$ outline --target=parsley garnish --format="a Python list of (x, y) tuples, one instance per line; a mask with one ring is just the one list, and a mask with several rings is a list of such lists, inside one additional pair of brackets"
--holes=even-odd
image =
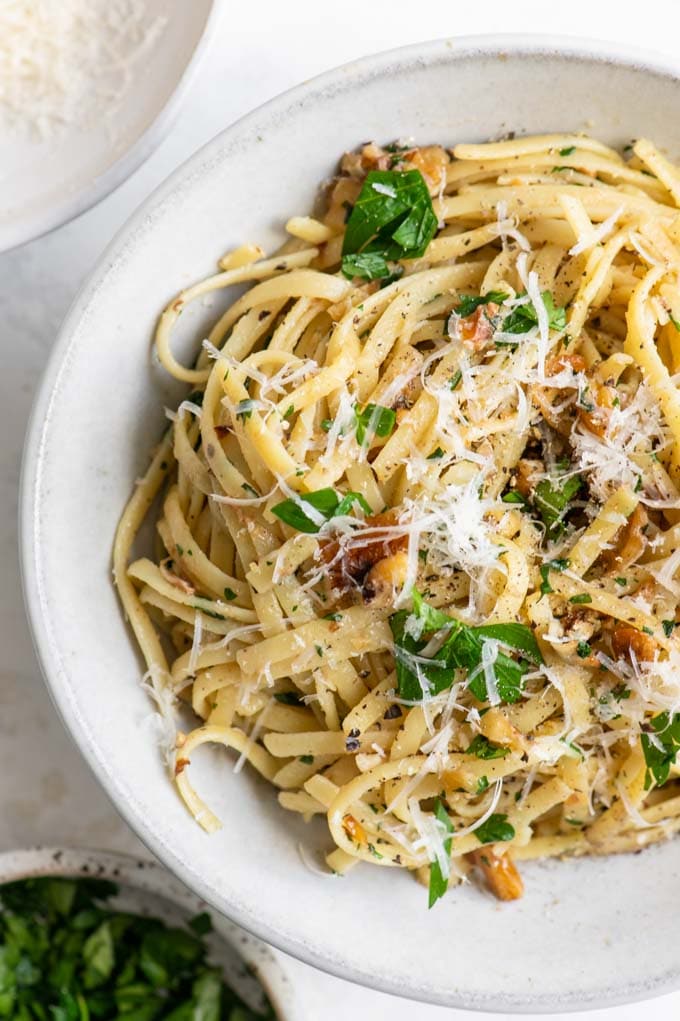
[(318, 532), (320, 525), (314, 522), (305, 512), (304, 506), (299, 504), (307, 504), (328, 520), (334, 517), (348, 515), (355, 502), (368, 514), (372, 513), (369, 505), (361, 493), (351, 492), (342, 497), (333, 489), (329, 488), (299, 496), (299, 501), (287, 499), (271, 508), (272, 512), (282, 521), (299, 531), (311, 534)]
[(342, 259), (342, 270), (344, 275), (351, 279), (356, 277), (370, 281), (387, 277), (392, 273), (384, 255), (367, 251), (362, 253), (344, 255)]
[(527, 507), (528, 503), (527, 499), (517, 490), (510, 490), (502, 496), (502, 502), (513, 504), (518, 504)]
[(253, 399), (246, 399), (241, 401), (236, 405), (235, 412), (237, 418), (243, 421), (250, 418), (255, 407), (257, 406), (257, 402)]
[[(485, 675), (481, 667), (483, 648), (486, 640), (493, 639), (515, 652), (522, 653), (533, 662), (542, 663), (542, 656), (530, 627), (513, 622), (470, 627), (427, 604), (414, 588), (413, 593), (413, 614), (403, 609), (389, 618), (393, 636), (397, 681), (400, 697), (421, 702), (427, 689), (433, 694), (446, 690), (452, 683), (455, 669), (461, 668), (473, 675), (468, 683), (469, 689), (479, 701), (486, 701), (487, 695)], [(518, 701), (522, 694), (523, 678), (528, 669), (527, 662), (517, 660), (499, 649), (493, 668), (500, 699), (508, 704)], [(449, 632), (438, 652), (431, 659), (423, 659), (420, 655), (428, 642), (422, 636), (445, 630)]]
[(486, 760), (502, 758), (509, 754), (509, 749), (492, 744), (484, 735), (478, 733), (466, 750), (467, 754), (474, 755), (478, 758)]
[(356, 426), (356, 439), (360, 446), (364, 446), (367, 440), (374, 436), (383, 438), (389, 436), (393, 430), (396, 422), (396, 413), (393, 409), (374, 404), (368, 404), (361, 410), (356, 406), (354, 411)]
[(663, 630), (666, 637), (671, 637), (672, 634), (676, 625), (676, 620), (663, 620), (662, 623)]
[[(439, 862), (435, 860), (430, 866), (430, 873), (428, 907), (430, 908), (445, 894), (448, 887), (448, 877), (443, 876)], [(452, 834), (454, 829), (452, 822), (439, 797), (435, 803), (434, 811), (436, 819), (442, 824), (448, 834)], [(448, 836), (443, 841), (444, 850), (447, 856), (451, 854), (452, 837)]]
[(489, 785), (489, 781), (487, 775), (480, 776), (477, 781), (476, 792), (477, 795), (481, 795), (488, 789)]
[(232, 601), (237, 598), (237, 594), (229, 587), (224, 589), (224, 596), (227, 601)]
[(641, 742), (647, 768), (645, 778), (645, 790), (649, 789), (654, 781), (660, 787), (668, 780), (671, 765), (675, 763), (677, 753), (680, 748), (680, 714), (676, 713), (672, 715), (667, 712), (663, 712), (651, 720), (651, 727), (655, 734), (655, 740), (648, 734), (642, 733)]
[(458, 386), (462, 379), (462, 372), (459, 368), (449, 380), (449, 387), (451, 391), (455, 390)]
[(435, 460), (440, 459), (444, 457), (444, 452), (442, 448), (438, 446), (432, 452), (427, 458), (429, 460)]
[[(527, 303), (516, 307), (506, 318), (501, 325), (501, 332), (518, 335), (526, 333), (533, 327), (538, 325), (538, 314), (532, 302)], [(556, 307), (550, 291), (544, 291), (541, 295), (548, 317), (549, 328), (556, 330), (564, 330), (566, 326), (566, 310), (562, 307)]]
[(438, 223), (425, 180), (418, 170), (403, 171), (371, 171), (367, 175), (347, 223), (342, 252), (342, 272), (350, 279), (357, 275), (367, 279), (377, 279), (390, 275), (389, 260), (418, 258), (422, 256), (436, 231)]
[(559, 155), (565, 157), (572, 155), (576, 149), (575, 144), (570, 146), (566, 147), (559, 150)]
[(579, 594), (570, 597), (569, 602), (573, 604), (579, 605), (583, 605), (592, 603), (592, 599), (591, 595), (587, 593)]
[(507, 815), (494, 813), (480, 826), (473, 832), (481, 844), (485, 844), (512, 840), (515, 836), (515, 831), (513, 826), (507, 822)]
[(97, 879), (36, 878), (8, 884), (2, 888), (0, 911), (0, 1016), (25, 1021), (83, 1021), (112, 1018), (146, 1021), (164, 1018), (216, 1021), (226, 1017), (241, 1021), (254, 1021), (258, 1018), (273, 1021), (274, 1013), (268, 1005), (260, 1012), (249, 1008), (224, 982), (221, 970), (208, 963), (208, 949), (203, 939), (212, 929), (211, 917), (203, 912), (190, 920), (185, 928), (171, 928), (159, 919), (117, 910), (107, 902), (119, 892), (115, 884)]
[(549, 580), (549, 572), (553, 570), (561, 573), (569, 567), (570, 560), (563, 558), (559, 558), (547, 562), (541, 565), (539, 570), (542, 580), (540, 588), (541, 595), (551, 594), (554, 591)]
[(462, 318), (470, 316), (479, 306), (491, 303), (500, 304), (510, 296), (507, 293), (499, 291), (489, 291), (485, 295), (473, 296), (463, 296), (460, 302), (455, 309), (456, 314)]
[(577, 653), (578, 657), (584, 659), (589, 657), (592, 653), (592, 649), (588, 642), (584, 641), (579, 641), (577, 645)]
[(626, 586), (627, 584), (627, 579), (624, 577), (616, 577), (615, 579), (615, 583), (620, 586)]
[(570, 501), (576, 496), (582, 485), (582, 479), (578, 476), (572, 476), (555, 480), (543, 479), (536, 485), (534, 493), (534, 503), (545, 525), (550, 538), (558, 538), (565, 529), (563, 518), (568, 509)]

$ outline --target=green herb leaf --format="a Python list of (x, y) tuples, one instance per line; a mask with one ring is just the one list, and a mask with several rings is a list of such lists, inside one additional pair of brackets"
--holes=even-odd
[[(527, 303), (516, 307), (506, 318), (501, 325), (501, 332), (510, 334), (519, 335), (526, 333), (533, 327), (538, 325), (538, 314), (532, 302)], [(556, 307), (552, 295), (549, 291), (544, 291), (541, 296), (547, 313), (549, 328), (560, 331), (566, 329), (566, 309), (562, 307)], [(525, 295), (517, 295), (522, 298)]]
[(522, 505), (524, 507), (528, 507), (528, 501), (518, 490), (510, 490), (503, 495), (501, 499), (505, 503)]
[(335, 516), (348, 514), (355, 501), (369, 514), (372, 510), (360, 493), (349, 493), (342, 498), (331, 487), (314, 492), (301, 495), (297, 501), (291, 498), (285, 500), (271, 508), (272, 512), (282, 521), (299, 531), (311, 534), (318, 532), (320, 527), (305, 510), (305, 504), (323, 516), (327, 521)]
[(412, 592), (413, 610), (416, 626), (412, 629), (415, 637), (419, 638), (424, 633), (432, 633), (437, 632), (445, 628), (450, 630), (457, 623), (449, 615), (427, 603), (420, 592), (414, 588)]
[(454, 374), (449, 381), (449, 386), (450, 390), (454, 391), (458, 386), (462, 379), (462, 370), (458, 369)]
[(480, 826), (473, 832), (481, 844), (510, 841), (515, 837), (515, 831), (513, 826), (507, 822), (507, 815), (494, 813)]
[(215, 971), (207, 971), (196, 979), (192, 988), (193, 1000), (191, 1021), (220, 1021), (222, 1014), (221, 1010), (222, 994), (222, 983), (219, 973)]
[(435, 233), (438, 225), (427, 186), (419, 170), (405, 171), (371, 171), (367, 175), (347, 223), (343, 245), (343, 273), (356, 275), (357, 263), (346, 260), (348, 256), (376, 255), (382, 258), (382, 265), (375, 261), (358, 264), (365, 272), (370, 271), (372, 275), (367, 279), (374, 279), (389, 274), (388, 260), (418, 258), (422, 256)]
[(428, 460), (436, 460), (445, 457), (443, 449), (438, 445), (427, 457)]
[(244, 399), (237, 404), (235, 410), (236, 417), (241, 420), (245, 420), (251, 417), (253, 410), (258, 406), (256, 401), (253, 399)]
[(350, 279), (357, 277), (369, 281), (388, 277), (391, 272), (390, 268), (384, 256), (378, 253), (365, 251), (361, 253), (343, 255), (341, 265), (343, 274)]
[(343, 246), (343, 256), (365, 252), (378, 253), (386, 259), (415, 258), (423, 255), (438, 226), (427, 186), (418, 170), (404, 171), (372, 171), (367, 175), (347, 223)]
[(359, 505), (366, 514), (372, 514), (372, 509), (361, 493), (351, 492), (342, 497), (332, 489), (328, 488), (305, 494), (301, 494), (298, 500), (287, 499), (271, 508), (272, 512), (281, 520), (299, 531), (311, 534), (318, 532), (320, 527), (305, 510), (304, 503), (308, 505), (328, 520), (334, 517), (348, 515), (355, 504)]
[(579, 641), (577, 645), (577, 653), (578, 657), (584, 659), (589, 657), (592, 653), (592, 649), (588, 642), (584, 641)]
[[(430, 908), (446, 893), (448, 886), (448, 877), (443, 876), (439, 862), (435, 860), (430, 866), (430, 873), (428, 907)], [(452, 834), (454, 830), (451, 820), (440, 799), (436, 799), (434, 809), (435, 816), (447, 833)], [(452, 837), (448, 836), (443, 839), (444, 850), (447, 856), (451, 854)]]
[(506, 748), (492, 744), (488, 739), (481, 734), (477, 734), (465, 752), (481, 759), (487, 760), (499, 758), (503, 758), (508, 755), (510, 750)]
[(85, 970), (83, 974), (83, 981), (86, 988), (93, 988), (100, 985), (106, 981), (112, 973), (114, 965), (114, 946), (110, 923), (106, 921), (101, 924), (88, 938), (83, 946), (83, 958), (85, 965)]
[(197, 935), (202, 936), (207, 934), (213, 931), (213, 925), (211, 917), (207, 912), (201, 912), (189, 920), (189, 926)]
[(539, 570), (542, 580), (540, 588), (541, 595), (549, 594), (554, 591), (549, 580), (549, 572), (553, 570), (558, 572), (562, 572), (568, 568), (570, 561), (565, 558), (557, 558), (541, 565)]
[(669, 779), (670, 767), (675, 763), (680, 744), (680, 713), (671, 714), (666, 711), (651, 720), (653, 735), (645, 733), (640, 737), (647, 769), (645, 777), (645, 789), (648, 790), (655, 782), (657, 786), (661, 786)]
[(362, 494), (355, 492), (349, 492), (339, 502), (332, 517), (345, 516), (349, 514), (355, 503), (359, 505), (366, 515), (372, 515), (372, 509)]
[(188, 922), (189, 930), (168, 928), (158, 919), (118, 912), (104, 902), (118, 891), (114, 885), (100, 880), (39, 879), (11, 883), (0, 888), (0, 1016), (23, 1021), (91, 1021), (119, 1018), (129, 1021), (215, 1021), (234, 1018), (240, 1010), (242, 1021), (273, 1021), (273, 1013), (267, 1004), (262, 1012), (251, 1011), (224, 982), (220, 972), (206, 964), (207, 949), (201, 939), (210, 931), (210, 917), (203, 913)]
[(675, 628), (677, 625), (675, 620), (663, 620), (662, 623), (663, 630), (666, 637), (671, 637)]
[(490, 303), (499, 304), (508, 299), (508, 293), (499, 291), (489, 291), (485, 295), (473, 296), (463, 296), (455, 310), (458, 316), (465, 318), (469, 316), (479, 307)]
[(592, 603), (592, 599), (591, 595), (587, 593), (579, 594), (570, 597), (569, 602), (573, 604), (579, 605), (583, 605)]
[(575, 144), (570, 146), (566, 147), (559, 150), (559, 155), (565, 157), (572, 155), (576, 150)]
[[(436, 694), (451, 686), (455, 669), (463, 668), (471, 675), (468, 684), (469, 688), (480, 701), (485, 701), (487, 696), (485, 676), (481, 668), (483, 647), (486, 641), (494, 639), (515, 652), (524, 653), (531, 661), (539, 663), (543, 661), (531, 628), (513, 622), (475, 627), (470, 627), (427, 604), (415, 589), (413, 595), (414, 609), (412, 614), (405, 610), (399, 611), (389, 619), (393, 635), (397, 682), (401, 697), (415, 701), (422, 700), (426, 692)], [(499, 695), (502, 701), (509, 703), (516, 702), (521, 696), (524, 675), (529, 667), (499, 649), (493, 668)], [(434, 657), (427, 659), (420, 655), (426, 644), (422, 635), (446, 629), (450, 632)]]
[(563, 532), (565, 527), (563, 519), (569, 508), (569, 503), (581, 489), (582, 481), (579, 476), (569, 476), (571, 477), (554, 480), (548, 479), (541, 480), (536, 486), (534, 492), (534, 503), (541, 516), (550, 538), (558, 538)]
[(355, 406), (356, 436), (357, 441), (362, 448), (368, 440), (375, 436), (383, 438), (388, 437), (393, 430), (396, 423), (396, 413), (393, 409), (374, 404), (368, 404), (361, 410)]

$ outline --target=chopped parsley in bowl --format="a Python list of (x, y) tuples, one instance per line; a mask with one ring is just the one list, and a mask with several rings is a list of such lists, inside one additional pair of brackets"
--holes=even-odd
[(106, 879), (44, 876), (19, 880), (0, 887), (0, 1017), (22, 1021), (114, 1021), (275, 1021), (275, 1013), (263, 993), (260, 1006), (249, 1006), (225, 980), (222, 968), (213, 962), (213, 948), (208, 942), (213, 925), (208, 913), (199, 913), (180, 926), (169, 924), (154, 915), (139, 913), (117, 906), (118, 885)]

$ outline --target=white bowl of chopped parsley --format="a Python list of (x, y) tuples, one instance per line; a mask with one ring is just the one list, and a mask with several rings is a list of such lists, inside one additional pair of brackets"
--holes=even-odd
[(155, 863), (118, 854), (58, 849), (10, 851), (0, 855), (0, 1018), (28, 1021), (116, 1021), (295, 1021), (301, 1017), (293, 1002), (292, 989), (270, 950), (223, 918), (208, 914), (203, 903)]

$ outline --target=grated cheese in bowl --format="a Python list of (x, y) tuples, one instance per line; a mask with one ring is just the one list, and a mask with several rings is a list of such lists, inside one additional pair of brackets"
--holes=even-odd
[(100, 117), (110, 117), (131, 87), (134, 70), (165, 29), (167, 18), (150, 13), (144, 0), (0, 0), (0, 131), (41, 139), (57, 135), (65, 126), (85, 125)]

